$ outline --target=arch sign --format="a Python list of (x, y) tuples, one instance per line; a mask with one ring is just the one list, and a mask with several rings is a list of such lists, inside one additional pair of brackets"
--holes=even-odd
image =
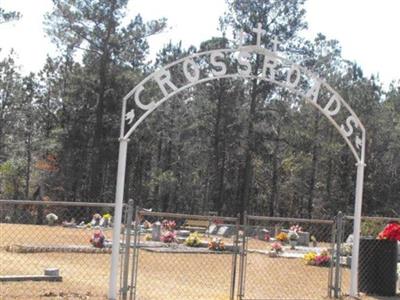
[[(358, 117), (341, 96), (327, 83), (305, 68), (279, 55), (278, 49), (279, 45), (276, 39), (272, 40), (272, 49), (268, 49), (261, 46), (261, 38), (266, 32), (259, 23), (257, 28), (252, 30), (256, 37), (256, 45), (243, 45), (243, 38), (246, 33), (241, 32), (237, 49), (220, 49), (196, 53), (164, 66), (144, 79), (123, 98), (120, 138), (115, 214), (115, 220), (113, 236), (117, 237), (120, 233), (125, 173), (128, 139), (141, 123), (155, 110), (165, 102), (181, 92), (201, 83), (223, 78), (233, 78), (254, 79), (268, 82), (288, 91), (304, 99), (322, 113), (337, 130), (349, 147), (355, 158), (357, 167), (357, 175), (355, 199), (354, 230), (354, 239), (350, 295), (355, 297), (358, 291), (357, 276), (363, 182), (365, 162), (365, 142), (366, 138), (365, 129)], [(118, 239), (113, 238), (109, 299), (116, 299), (117, 292), (116, 287), (119, 246)], [(257, 55), (262, 67), (258, 70), (255, 69), (255, 59)]]

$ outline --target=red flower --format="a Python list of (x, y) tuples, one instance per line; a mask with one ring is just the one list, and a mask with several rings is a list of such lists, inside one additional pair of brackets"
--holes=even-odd
[(395, 241), (400, 241), (400, 224), (396, 221), (392, 221), (394, 222), (390, 222), (383, 230), (383, 231), (378, 234), (378, 238), (381, 239), (385, 239)]

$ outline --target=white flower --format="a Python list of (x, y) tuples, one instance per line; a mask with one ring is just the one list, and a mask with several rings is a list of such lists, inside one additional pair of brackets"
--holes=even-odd
[(46, 215), (46, 219), (48, 222), (52, 221), (56, 221), (58, 220), (58, 216), (53, 213), (50, 213)]

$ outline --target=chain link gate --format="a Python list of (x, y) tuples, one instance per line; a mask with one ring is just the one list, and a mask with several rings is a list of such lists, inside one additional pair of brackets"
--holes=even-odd
[[(239, 246), (239, 218), (179, 214), (144, 211), (136, 208), (135, 221), (130, 229), (129, 221), (126, 222), (126, 236), (123, 247), (123, 262), (121, 270), (121, 287), (120, 292), (122, 300), (149, 299), (222, 299), (234, 300), (237, 283), (237, 274)], [(192, 237), (196, 236), (200, 237), (198, 247), (188, 247), (188, 234)], [(174, 243), (170, 243), (166, 240), (171, 237), (171, 232), (173, 232)], [(225, 251), (218, 251), (218, 245), (223, 247)], [(168, 225), (175, 228), (171, 231), (167, 230)], [(145, 228), (152, 222), (152, 229)], [(128, 221), (130, 212), (128, 210)]]
[[(237, 296), (239, 300), (262, 299), (321, 299), (333, 296), (331, 291), (338, 291), (339, 275), (339, 265), (336, 261), (334, 250), (337, 236), (336, 223), (332, 220), (321, 220), (269, 217), (244, 215), (243, 234), (241, 238), (240, 263)], [(285, 240), (291, 230), (299, 230), (298, 234), (297, 245), (289, 245)]]
[[(239, 226), (239, 218), (226, 218), (141, 211), (136, 207), (135, 221), (132, 225), (133, 206), (128, 205), (125, 240), (122, 254), (124, 261), (121, 268), (121, 295), (122, 299), (192, 299), (232, 299), (236, 298), (242, 300), (259, 299), (320, 299), (328, 297), (340, 298), (341, 294), (342, 270), (340, 264), (340, 254), (344, 228), (343, 217), (341, 213), (332, 220), (319, 220), (254, 216), (244, 215), (244, 226)], [(155, 224), (159, 220), (175, 220), (178, 229), (190, 223), (194, 225), (205, 224), (208, 229), (203, 235), (210, 240), (217, 235), (209, 229), (212, 223), (222, 223), (217, 228), (226, 227), (233, 232), (231, 239), (225, 237), (226, 251), (210, 251), (204, 248), (194, 248), (180, 252), (178, 245), (149, 241), (150, 236), (143, 228), (143, 221), (149, 219)], [(276, 257), (272, 257), (270, 250), (276, 235), (282, 232), (286, 233), (294, 224), (304, 228), (295, 250), (291, 250), (289, 245), (284, 244), (282, 253)], [(307, 265), (303, 259), (306, 254), (313, 251), (319, 255), (325, 248), (331, 260), (322, 266)], [(196, 228), (192, 226), (189, 231), (193, 232)]]

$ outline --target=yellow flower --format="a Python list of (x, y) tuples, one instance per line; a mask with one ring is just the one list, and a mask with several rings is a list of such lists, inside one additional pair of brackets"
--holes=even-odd
[(312, 251), (307, 253), (306, 253), (303, 258), (304, 259), (306, 264), (314, 264), (315, 262), (315, 261), (317, 254), (317, 253)]
[(277, 240), (282, 242), (286, 242), (288, 239), (288, 235), (284, 232), (280, 232), (276, 237)]

